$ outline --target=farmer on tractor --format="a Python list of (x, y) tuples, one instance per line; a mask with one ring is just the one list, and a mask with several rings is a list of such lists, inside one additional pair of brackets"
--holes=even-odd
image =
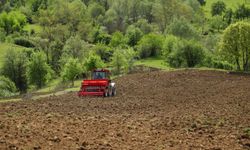
[(80, 91), (78, 92), (78, 96), (102, 96), (106, 97), (111, 96), (115, 96), (116, 94), (116, 90), (115, 83), (111, 81), (110, 76), (110, 71), (106, 69), (94, 69), (92, 73), (92, 79), (90, 80), (83, 80)]

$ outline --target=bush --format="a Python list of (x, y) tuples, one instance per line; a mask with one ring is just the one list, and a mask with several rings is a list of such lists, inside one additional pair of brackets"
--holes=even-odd
[(218, 31), (225, 29), (227, 26), (227, 24), (224, 20), (222, 16), (220, 16), (216, 15), (218, 16), (214, 16), (209, 20), (209, 24), (212, 29), (216, 29)]
[(70, 58), (69, 58), (67, 62), (63, 68), (63, 72), (62, 70), (61, 75), (63, 79), (63, 81), (70, 81), (72, 82), (72, 86), (74, 86), (74, 81), (77, 77), (82, 71), (83, 69), (81, 67), (80, 63), (78, 59)]
[(23, 51), (16, 52), (18, 51), (14, 49), (10, 49), (6, 55), (5, 55), (3, 63), (2, 74), (6, 77), (7, 77), (14, 82), (19, 91), (23, 92), (27, 92), (26, 91), (28, 87), (26, 72), (27, 70), (27, 63), (28, 61), (26, 53), (23, 53)]
[(16, 87), (14, 83), (15, 82), (13, 82), (9, 79), (3, 76), (0, 76), (0, 98), (14, 96), (17, 91)]
[(158, 56), (161, 53), (163, 41), (163, 37), (161, 35), (153, 34), (149, 34), (144, 36), (143, 37), (139, 42), (137, 46), (138, 51), (141, 58), (145, 58), (154, 56)]
[(132, 68), (134, 63), (134, 58), (136, 53), (135, 52), (132, 48), (128, 48), (126, 49), (116, 49), (113, 56), (112, 55), (112, 59), (111, 66), (112, 64), (114, 74), (118, 75), (119, 74), (126, 73), (130, 71), (131, 71)]
[(113, 58), (112, 56), (112, 61), (111, 63), (113, 67), (113, 71), (115, 75), (121, 74), (126, 72), (128, 69), (127, 70), (128, 66), (128, 63), (125, 56), (122, 52), (121, 50), (116, 50), (114, 53)]
[(29, 40), (25, 38), (21, 37), (17, 38), (14, 39), (14, 44), (29, 48), (33, 48), (36, 46), (33, 44), (34, 43)]
[(50, 67), (46, 62), (46, 57), (44, 53), (42, 52), (38, 52), (33, 54), (32, 54), (30, 62), (28, 64), (28, 68), (27, 72), (28, 78), (30, 83), (36, 85), (38, 89), (39, 88), (43, 87), (51, 78), (52, 80), (53, 71)]
[(226, 4), (222, 1), (218, 1), (214, 3), (213, 3), (211, 7), (211, 12), (212, 16), (218, 15), (222, 15), (223, 11), (224, 13), (226, 9)]
[(233, 65), (229, 63), (226, 61), (212, 60), (212, 68), (223, 69), (228, 70), (232, 70), (233, 69)]
[(198, 65), (202, 64), (203, 59), (205, 55), (204, 52), (203, 48), (201, 45), (194, 41), (182, 41), (182, 43), (178, 43), (178, 45), (177, 49), (171, 52), (167, 57), (167, 61), (171, 67), (194, 67)]
[(178, 42), (180, 40), (176, 37), (172, 35), (168, 35), (165, 39), (164, 44), (163, 42), (162, 54), (163, 56), (167, 56), (178, 47)]
[(202, 64), (206, 67), (219, 69), (230, 70), (234, 69), (233, 68), (233, 65), (226, 61), (224, 61), (216, 57), (215, 54), (207, 53), (206, 56), (205, 60), (204, 58), (204, 63)]

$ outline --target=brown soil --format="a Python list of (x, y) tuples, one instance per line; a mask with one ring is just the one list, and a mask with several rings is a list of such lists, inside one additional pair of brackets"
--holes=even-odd
[(91, 149), (143, 149), (147, 150), (156, 149), (176, 149), (180, 150), (191, 149), (224, 150), (233, 149), (250, 149), (250, 76), (232, 75), (223, 72), (211, 71), (183, 70), (184, 71), (166, 72), (155, 72), (127, 75), (116, 80), (118, 91), (117, 96), (109, 98), (92, 97), (78, 98), (75, 93), (41, 99), (35, 101), (29, 100), (18, 102), (0, 104), (0, 149)]

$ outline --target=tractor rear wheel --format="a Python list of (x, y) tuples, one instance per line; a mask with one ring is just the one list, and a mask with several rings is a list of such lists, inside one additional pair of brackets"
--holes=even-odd
[(116, 94), (116, 89), (114, 89), (116, 88), (112, 89), (112, 96), (115, 96)]
[(113, 94), (112, 89), (109, 89), (108, 92), (108, 96), (113, 96)]
[(108, 97), (108, 91), (105, 91), (103, 96), (106, 97)]

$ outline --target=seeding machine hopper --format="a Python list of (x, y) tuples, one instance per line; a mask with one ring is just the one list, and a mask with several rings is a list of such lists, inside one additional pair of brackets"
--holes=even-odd
[(115, 83), (111, 81), (110, 76), (110, 71), (106, 69), (94, 69), (92, 73), (92, 79), (88, 80), (83, 80), (80, 91), (78, 92), (78, 96), (102, 96), (106, 97), (111, 96), (115, 96), (116, 94), (116, 92)]

